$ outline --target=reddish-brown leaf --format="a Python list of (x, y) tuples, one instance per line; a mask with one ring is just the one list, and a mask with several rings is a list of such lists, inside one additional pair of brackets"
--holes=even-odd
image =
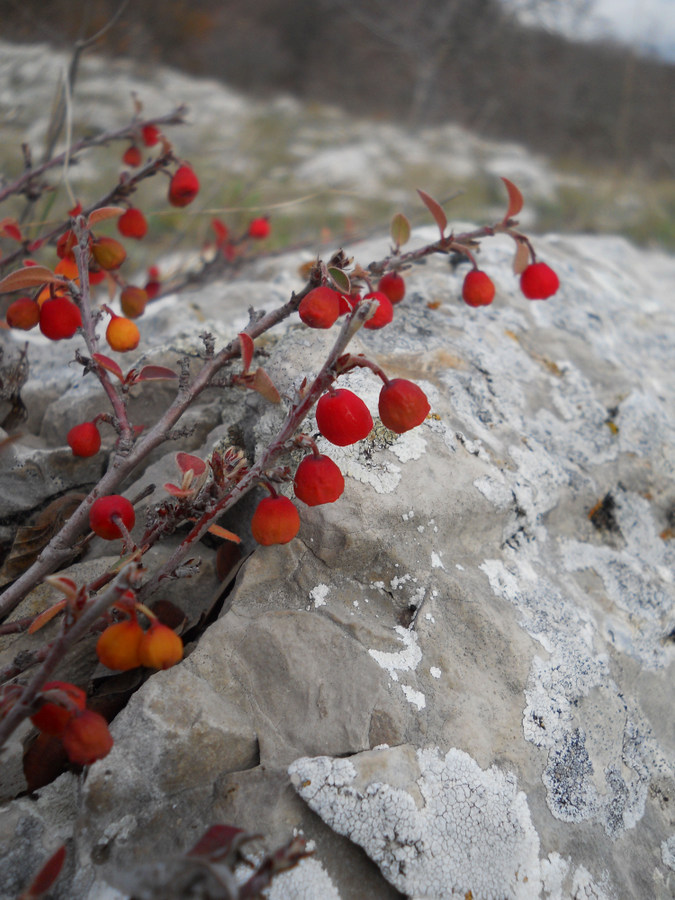
[(177, 378), (178, 374), (167, 367), (152, 365), (147, 366), (143, 366), (135, 379), (136, 382), (154, 380), (163, 380)]
[(530, 254), (527, 245), (521, 241), (517, 241), (516, 250), (513, 261), (513, 270), (516, 275), (520, 275), (528, 265), (530, 261)]
[(126, 211), (124, 207), (114, 206), (103, 207), (93, 210), (89, 217), (88, 225), (91, 227), (99, 222), (118, 217)]
[(115, 361), (104, 355), (99, 353), (93, 353), (93, 358), (101, 367), (115, 375), (120, 381), (124, 381), (124, 376), (120, 367)]
[(505, 215), (505, 221), (517, 215), (523, 207), (524, 202), (523, 197), (519, 189), (509, 179), (502, 177), (501, 179), (504, 183), (508, 193), (509, 202), (507, 211)]
[(19, 900), (37, 900), (45, 894), (51, 887), (58, 877), (62, 868), (66, 854), (66, 848), (64, 844), (56, 851), (43, 866), (27, 890), (21, 894)]
[(264, 369), (258, 368), (255, 372), (252, 382), (249, 386), (254, 390), (261, 394), (264, 398), (271, 402), (276, 404), (281, 402), (281, 397), (276, 387)]
[(9, 274), (0, 283), (0, 293), (7, 293), (39, 286), (48, 283), (66, 285), (66, 281), (46, 267), (38, 265), (24, 267)]
[(447, 226), (447, 218), (440, 204), (428, 194), (421, 189), (417, 189), (419, 195), (422, 200), (432, 215), (438, 227), (443, 237), (445, 229)]
[(186, 498), (191, 496), (194, 494), (194, 490), (188, 489), (184, 489), (178, 486), (171, 483), (165, 483), (163, 486), (165, 491), (172, 496), (179, 498)]
[(405, 215), (401, 213), (398, 213), (393, 216), (391, 223), (391, 236), (397, 248), (407, 243), (410, 238), (411, 231), (410, 224)]
[(214, 535), (236, 543), (241, 543), (241, 538), (237, 535), (221, 526), (213, 523), (207, 530)]
[(246, 333), (243, 332), (238, 334), (244, 372), (248, 372), (254, 355), (254, 343), (252, 338)]
[(242, 829), (226, 825), (213, 825), (206, 832), (187, 854), (190, 858), (196, 856), (216, 860), (228, 855), (231, 851), (235, 851), (241, 846), (252, 839), (253, 835), (248, 834)]
[(32, 622), (27, 631), (28, 634), (32, 634), (38, 631), (56, 616), (59, 612), (65, 608), (67, 600), (63, 599), (54, 604), (39, 614)]

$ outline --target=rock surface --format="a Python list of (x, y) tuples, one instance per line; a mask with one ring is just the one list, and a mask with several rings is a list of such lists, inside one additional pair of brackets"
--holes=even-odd
[[(671, 377), (675, 316), (667, 284), (675, 277), (675, 260), (636, 251), (620, 238), (549, 238), (537, 240), (538, 252), (561, 274), (561, 293), (544, 304), (525, 301), (509, 271), (510, 246), (500, 239), (485, 243), (480, 263), (497, 281), (497, 300), (489, 309), (471, 310), (457, 301), (464, 270), (452, 272), (441, 258), (409, 273), (409, 293), (388, 329), (359, 335), (355, 344), (394, 376), (412, 377), (428, 392), (433, 414), (417, 429), (397, 438), (377, 423), (370, 437), (351, 449), (322, 444), (348, 476), (344, 497), (328, 507), (303, 508), (301, 534), (289, 545), (257, 549), (243, 566), (225, 612), (180, 666), (150, 677), (112, 724), (116, 746), (82, 778), (66, 774), (32, 798), (5, 805), (0, 825), (8, 852), (0, 870), (1, 892), (10, 896), (60, 840), (67, 839), (77, 859), (54, 896), (112, 897), (116, 870), (188, 849), (214, 821), (262, 832), (271, 847), (300, 830), (316, 847), (316, 858), (274, 889), (274, 899), (310, 897), (312, 879), (345, 900), (366, 896), (472, 897), (671, 897), (675, 886), (673, 855), (673, 630), (674, 388)], [(265, 364), (284, 393), (317, 368), (332, 337), (289, 322)], [(248, 395), (220, 418), (205, 447), (236, 420), (259, 448), (278, 423), (281, 412)], [(376, 414), (378, 386), (373, 375), (361, 370), (344, 378)], [(275, 261), (280, 290), (293, 283), (298, 256)], [(350, 248), (364, 264), (387, 249), (385, 241)], [(238, 289), (236, 284), (205, 289), (202, 302)], [(67, 393), (58, 402), (66, 419)]]

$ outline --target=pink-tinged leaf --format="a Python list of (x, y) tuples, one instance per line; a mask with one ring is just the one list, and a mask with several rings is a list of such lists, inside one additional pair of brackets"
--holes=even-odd
[(99, 353), (94, 353), (93, 358), (98, 364), (99, 366), (115, 375), (120, 381), (124, 381), (124, 376), (120, 367), (115, 361), (104, 355)]
[(254, 343), (252, 338), (246, 333), (239, 333), (238, 336), (240, 347), (244, 372), (248, 372), (254, 355)]
[(351, 283), (349, 277), (342, 269), (335, 267), (328, 267), (328, 273), (336, 288), (339, 292), (349, 294), (351, 290)]
[(193, 489), (183, 489), (183, 488), (170, 483), (167, 483), (163, 485), (165, 491), (171, 495), (178, 498), (186, 498), (191, 496), (195, 493)]
[(19, 224), (17, 220), (12, 218), (5, 218), (0, 221), (0, 230), (8, 237), (16, 241), (21, 242), (23, 238)]
[(125, 213), (126, 211), (125, 207), (113, 206), (108, 207), (103, 207), (93, 210), (89, 217), (88, 226), (91, 227), (98, 223), (112, 218), (116, 218)]
[(28, 288), (40, 286), (44, 284), (55, 284), (66, 285), (66, 281), (46, 267), (38, 265), (33, 266), (28, 266), (13, 272), (0, 281), (0, 293), (7, 293)]
[(513, 270), (516, 275), (520, 275), (530, 263), (530, 254), (529, 249), (525, 243), (518, 240), (513, 262)]
[(224, 222), (217, 218), (211, 220), (211, 225), (215, 233), (217, 243), (219, 246), (227, 240), (229, 233), (228, 229)]
[(27, 631), (29, 635), (38, 631), (56, 616), (59, 612), (65, 608), (67, 600), (63, 599), (54, 604), (38, 615), (36, 617), (30, 625)]
[(207, 470), (207, 464), (203, 460), (196, 456), (183, 452), (178, 452), (176, 455), (176, 461), (181, 471), (184, 473), (192, 470), (197, 477), (201, 475)]
[(178, 374), (172, 370), (162, 366), (149, 365), (147, 366), (143, 366), (136, 377), (136, 382), (154, 380), (161, 380), (177, 378)]
[(522, 210), (524, 203), (523, 197), (519, 189), (508, 179), (502, 176), (501, 179), (504, 183), (508, 193), (509, 202), (507, 211), (505, 215), (505, 221), (517, 215)]
[(429, 195), (421, 189), (417, 189), (418, 194), (432, 215), (438, 227), (443, 237), (445, 229), (447, 226), (447, 218), (440, 204)]
[(239, 536), (219, 525), (213, 523), (207, 530), (212, 534), (238, 544), (242, 542)]
[(407, 243), (410, 238), (411, 231), (410, 224), (405, 215), (401, 213), (398, 213), (393, 216), (391, 223), (391, 237), (397, 248)]
[(264, 398), (271, 402), (276, 404), (281, 402), (281, 396), (267, 373), (262, 368), (258, 368), (254, 374), (252, 383), (249, 386), (254, 390), (261, 394)]
[(45, 894), (52, 886), (60, 874), (66, 855), (66, 848), (63, 844), (48, 860), (43, 866), (32, 882), (28, 890), (21, 894), (19, 900), (37, 900)]

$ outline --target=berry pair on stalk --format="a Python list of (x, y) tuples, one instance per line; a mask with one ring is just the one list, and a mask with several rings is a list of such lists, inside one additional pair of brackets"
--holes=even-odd
[(45, 735), (59, 738), (71, 762), (80, 765), (89, 765), (107, 755), (114, 743), (106, 721), (100, 714), (86, 708), (86, 693), (80, 688), (68, 682), (50, 681), (43, 686), (40, 696), (42, 703), (31, 717), (32, 724)]

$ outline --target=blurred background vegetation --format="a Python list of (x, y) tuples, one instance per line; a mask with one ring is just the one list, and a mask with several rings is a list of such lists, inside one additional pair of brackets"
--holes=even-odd
[[(136, 59), (145, 67), (164, 63), (195, 75), (216, 78), (258, 99), (285, 92), (305, 102), (331, 103), (352, 116), (417, 128), (454, 122), (493, 140), (515, 141), (547, 156), (558, 171), (579, 176), (538, 209), (537, 228), (621, 232), (642, 243), (675, 248), (675, 65), (639, 55), (630, 48), (607, 41), (576, 41), (540, 27), (525, 26), (501, 0), (189, 0), (134, 0), (97, 45), (97, 52)], [(120, 6), (120, 0), (0, 0), (4, 41), (47, 42), (64, 49), (105, 25)], [(565, 0), (584, 16), (590, 3), (579, 0)], [(561, 0), (528, 0), (534, 11)]]

